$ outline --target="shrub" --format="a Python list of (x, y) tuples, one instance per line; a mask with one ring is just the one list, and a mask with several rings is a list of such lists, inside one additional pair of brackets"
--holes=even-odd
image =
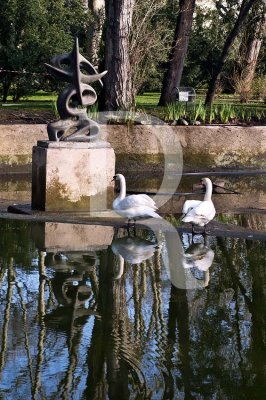
[(252, 83), (252, 89), (253, 97), (256, 99), (264, 101), (266, 104), (266, 76), (259, 76), (255, 78)]

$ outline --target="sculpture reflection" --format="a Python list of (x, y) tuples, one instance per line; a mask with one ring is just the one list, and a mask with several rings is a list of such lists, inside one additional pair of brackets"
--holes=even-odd
[[(27, 250), (27, 266), (21, 265), (21, 246), (13, 239), (9, 252), (14, 252), (14, 257), (7, 258), (7, 249), (3, 246), (6, 235), (1, 236), (0, 279), (1, 312), (0, 327), (1, 338), (0, 349), (0, 391), (5, 398), (37, 398), (40, 394), (45, 398), (76, 399), (183, 399), (220, 397), (237, 398), (254, 392), (256, 398), (262, 398), (265, 391), (265, 298), (263, 290), (265, 283), (265, 243), (231, 238), (209, 238), (211, 245), (200, 243), (190, 244), (191, 235), (183, 234), (180, 238), (176, 230), (167, 235), (160, 231), (157, 236), (159, 251), (152, 241), (150, 231), (138, 230), (138, 234), (144, 238), (145, 251), (141, 252), (144, 239), (121, 237), (125, 232), (121, 228), (116, 234), (120, 237), (113, 242), (116, 255), (111, 246), (85, 253), (65, 250), (65, 255), (32, 251), (34, 244), (22, 247)], [(125, 257), (123, 261), (128, 263), (120, 279), (114, 279), (118, 257)], [(162, 256), (167, 256), (172, 286), (167, 279), (166, 270), (162, 264)], [(32, 258), (38, 258), (38, 268), (31, 267)], [(205, 289), (209, 271), (212, 278), (211, 284)], [(142, 263), (140, 268), (133, 264), (136, 260)], [(252, 376), (248, 387), (246, 376)]]
[(58, 331), (64, 331), (68, 337), (68, 344), (69, 360), (67, 369), (60, 385), (62, 389), (62, 398), (65, 399), (69, 398), (69, 393), (73, 386), (73, 382), (74, 372), (78, 362), (78, 353), (82, 338), (83, 328), (89, 317), (97, 315), (96, 305), (97, 289), (97, 280), (95, 270), (97, 259), (95, 251), (87, 254), (73, 253), (66, 254), (62, 253), (51, 254), (47, 255), (46, 260), (54, 269), (55, 273), (50, 286), (53, 294), (59, 306), (46, 314), (44, 320), (46, 325), (51, 329)]
[(95, 297), (91, 287), (87, 282), (91, 280), (96, 262), (96, 255), (92, 253), (87, 255), (71, 254), (66, 255), (61, 253), (57, 253), (47, 258), (55, 271), (54, 277), (51, 281), (51, 285), (55, 298), (60, 306), (55, 309), (50, 313), (46, 315), (46, 322), (53, 326), (61, 325), (71, 329), (68, 323), (72, 324), (75, 320), (82, 319), (86, 319), (90, 315), (94, 314), (94, 308), (85, 304), (90, 298)]

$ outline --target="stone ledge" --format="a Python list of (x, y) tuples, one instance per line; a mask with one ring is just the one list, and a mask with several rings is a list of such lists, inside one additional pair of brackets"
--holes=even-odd
[[(106, 140), (113, 147), (117, 157), (116, 170), (123, 172), (126, 168), (131, 169), (131, 164), (134, 170), (137, 166), (141, 169), (149, 171), (163, 168), (163, 152), (157, 136), (161, 133), (169, 133), (169, 141), (173, 134), (179, 141), (183, 155), (185, 171), (220, 168), (256, 168), (261, 169), (266, 168), (266, 126), (249, 127), (235, 126), (176, 126), (162, 125), (158, 126), (146, 125), (137, 125), (129, 127), (121, 125), (103, 125), (101, 140)], [(1, 142), (0, 155), (0, 172), (4, 173), (13, 172), (29, 173), (33, 146), (39, 141), (47, 142), (46, 125), (28, 125), (0, 125), (0, 138)], [(130, 155), (131, 161), (127, 162)]]
[(37, 142), (37, 146), (44, 148), (54, 148), (59, 149), (57, 148), (63, 149), (61, 148), (72, 149), (94, 149), (111, 148), (111, 144), (105, 141), (94, 141), (96, 142), (90, 141), (80, 141), (82, 142), (74, 141), (58, 141), (60, 142), (45, 140), (38, 140)]
[[(119, 218), (112, 210), (94, 213), (65, 213), (43, 212), (32, 210), (29, 204), (18, 204), (7, 207), (9, 212), (0, 212), (0, 218), (24, 220), (43, 222), (52, 222), (68, 224), (85, 225), (97, 225), (115, 227), (126, 227), (126, 224), (123, 218)], [(242, 227), (236, 225), (214, 221), (211, 221), (208, 225), (207, 235), (215, 236), (244, 238), (252, 240), (266, 240), (266, 235), (265, 231), (260, 231)], [(144, 219), (136, 222), (136, 227), (143, 228), (155, 231), (159, 231), (172, 232), (173, 226), (169, 225), (171, 229), (166, 227), (163, 222), (163, 220), (157, 219)], [(186, 225), (175, 226), (174, 229), (180, 233), (184, 232), (191, 233), (191, 224), (184, 224)]]

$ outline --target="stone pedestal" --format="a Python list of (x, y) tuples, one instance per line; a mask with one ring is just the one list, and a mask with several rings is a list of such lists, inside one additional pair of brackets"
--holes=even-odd
[(113, 186), (112, 179), (115, 173), (115, 154), (109, 143), (103, 142), (87, 143), (89, 142), (60, 142), (38, 141), (37, 146), (33, 146), (32, 161), (32, 209), (43, 211), (90, 211), (105, 210), (110, 207), (113, 197)]

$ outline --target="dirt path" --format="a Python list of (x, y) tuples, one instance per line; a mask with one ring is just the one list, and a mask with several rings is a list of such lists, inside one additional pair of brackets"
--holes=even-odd
[(15, 110), (11, 109), (1, 108), (0, 111), (0, 124), (45, 124), (51, 121), (56, 119), (52, 111), (34, 110)]

